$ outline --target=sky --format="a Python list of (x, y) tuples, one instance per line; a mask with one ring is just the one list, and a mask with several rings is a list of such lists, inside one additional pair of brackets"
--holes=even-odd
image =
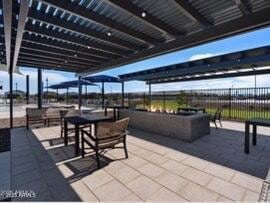
[[(103, 74), (115, 76), (127, 73), (159, 67), (187, 61), (210, 57), (212, 56), (254, 48), (262, 46), (270, 45), (270, 28), (267, 28), (259, 30), (216, 41), (202, 45), (178, 51), (160, 56), (116, 68), (98, 73), (99, 74)], [(198, 89), (232, 88), (245, 87), (255, 87), (255, 76), (249, 76), (247, 77), (239, 77), (222, 79), (206, 80), (199, 81), (171, 83), (154, 85), (152, 87), (152, 91)], [(30, 93), (32, 94), (37, 92), (37, 73), (36, 69), (23, 67), (20, 67), (20, 71), (24, 74), (20, 75), (14, 74), (14, 90), (17, 82), (17, 89), (25, 91), (25, 75), (30, 75)], [(46, 83), (46, 78), (48, 78), (49, 85), (56, 84), (60, 82), (76, 79), (75, 74), (66, 72), (43, 70), (43, 82)], [(143, 82), (134, 81), (125, 83), (125, 92), (137, 92), (148, 91), (148, 86)], [(257, 87), (270, 87), (270, 75), (257, 75)], [(9, 90), (8, 74), (6, 72), (0, 71), (0, 85), (4, 86), (0, 94)], [(109, 83), (105, 85), (105, 92), (120, 92), (122, 87), (118, 84), (113, 84)], [(88, 87), (88, 92), (101, 92), (100, 86), (95, 87)], [(70, 91), (77, 91), (77, 89), (73, 89)]]

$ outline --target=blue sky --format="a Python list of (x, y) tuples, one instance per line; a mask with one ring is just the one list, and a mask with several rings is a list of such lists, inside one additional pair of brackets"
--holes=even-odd
[[(270, 45), (270, 27), (252, 32), (251, 32), (202, 45), (153, 58), (139, 62), (123, 66), (110, 70), (99, 73), (100, 74), (117, 75), (142, 70), (158, 67), (201, 58), (243, 50), (268, 45)], [(242, 77), (201, 81), (195, 82), (170, 83), (166, 84), (154, 85), (152, 88), (153, 91), (162, 90), (170, 90), (193, 89), (221, 88), (240, 87), (254, 87), (254, 76), (247, 77)], [(48, 77), (49, 81), (49, 85), (58, 83), (64, 81), (75, 79), (75, 74), (57, 71), (51, 71), (43, 70), (43, 81)], [(20, 69), (23, 74), (30, 74), (30, 89), (31, 93), (35, 93), (37, 90), (37, 85), (36, 81), (37, 75), (35, 69), (21, 67)], [(125, 90), (128, 92), (134, 92), (147, 91), (148, 87), (142, 82), (134, 81), (125, 83)], [(25, 90), (25, 76), (21, 76), (14, 74), (14, 89), (16, 81), (18, 85), (18, 89)], [(257, 76), (257, 86), (270, 86), (270, 81), (269, 79), (270, 75)], [(4, 91), (8, 90), (8, 74), (0, 70), (0, 85), (3, 85)], [(120, 92), (121, 88), (119, 84), (105, 84), (105, 91), (110, 92)], [(88, 87), (89, 91), (93, 91), (100, 92), (100, 87)], [(73, 91), (77, 91), (75, 88)]]

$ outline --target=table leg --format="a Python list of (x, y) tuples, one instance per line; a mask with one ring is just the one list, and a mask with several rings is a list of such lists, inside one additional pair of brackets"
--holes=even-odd
[(68, 131), (67, 133), (68, 129), (68, 125), (67, 121), (64, 121), (64, 145), (67, 146), (68, 144)]
[(105, 107), (104, 114), (106, 117), (107, 115), (107, 107)]
[(113, 116), (115, 122), (116, 120), (116, 108), (114, 108), (113, 111)]
[(253, 125), (253, 138), (252, 136), (253, 140), (252, 138), (253, 141), (253, 145), (256, 145), (257, 141), (257, 125)]
[(79, 154), (79, 126), (77, 125), (75, 125), (75, 156), (78, 156)]
[(245, 123), (245, 153), (248, 154), (249, 152), (249, 133), (250, 135), (249, 130), (249, 124), (247, 123)]
[(117, 111), (117, 120), (119, 120), (120, 119), (119, 108)]

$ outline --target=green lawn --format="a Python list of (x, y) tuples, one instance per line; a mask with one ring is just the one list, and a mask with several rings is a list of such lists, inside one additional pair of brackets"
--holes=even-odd
[[(222, 115), (225, 118), (229, 118), (239, 120), (246, 120), (246, 119), (255, 117), (264, 118), (270, 119), (270, 112), (268, 111), (248, 110), (243, 110), (235, 108), (232, 107), (231, 112), (231, 117), (230, 114), (230, 110), (227, 108), (224, 109)], [(178, 109), (177, 108), (181, 107), (176, 101), (172, 100), (167, 100), (165, 103), (165, 109), (167, 110), (171, 110), (175, 111)], [(162, 100), (152, 100), (151, 105), (152, 108), (159, 109), (163, 109), (164, 104)], [(214, 114), (216, 110), (216, 108), (212, 107), (208, 108), (206, 108), (206, 111), (211, 114)], [(140, 108), (148, 108), (150, 107), (142, 104), (139, 104), (135, 107)]]

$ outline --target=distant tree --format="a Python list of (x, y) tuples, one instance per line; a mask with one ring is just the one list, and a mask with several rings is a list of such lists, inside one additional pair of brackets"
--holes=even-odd
[(180, 91), (180, 92), (177, 96), (176, 101), (177, 99), (178, 106), (188, 105), (188, 93), (187, 93), (184, 91)]

